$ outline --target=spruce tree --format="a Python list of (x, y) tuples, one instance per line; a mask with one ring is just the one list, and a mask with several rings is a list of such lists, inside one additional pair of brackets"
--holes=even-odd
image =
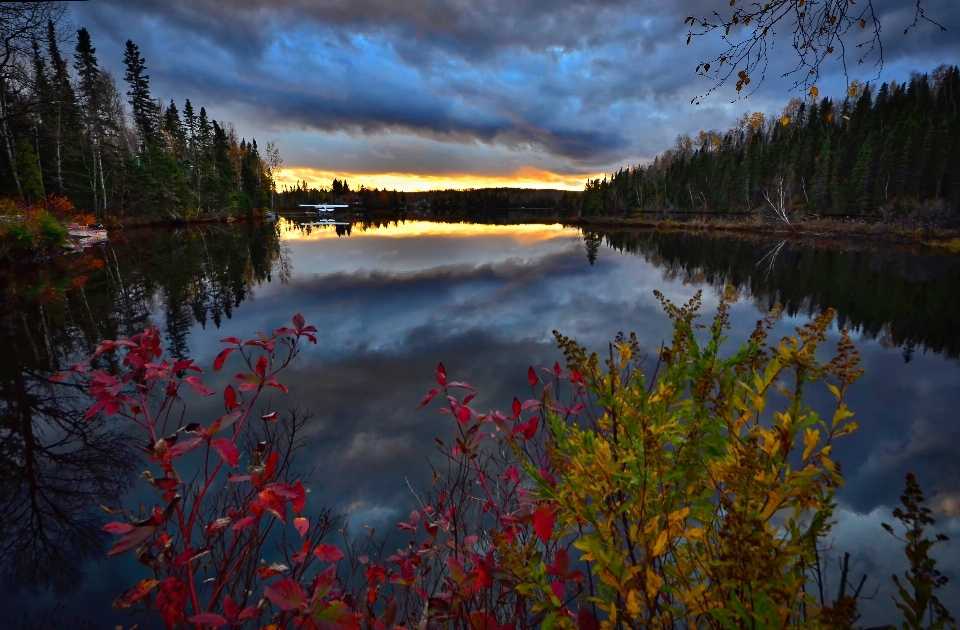
[(125, 47), (124, 62), (126, 69), (124, 79), (130, 87), (127, 93), (132, 110), (133, 120), (140, 137), (140, 145), (141, 154), (146, 156), (149, 147), (157, 142), (157, 109), (149, 91), (149, 75), (145, 74), (146, 68), (145, 60), (141, 55), (139, 49), (132, 41), (128, 40)]

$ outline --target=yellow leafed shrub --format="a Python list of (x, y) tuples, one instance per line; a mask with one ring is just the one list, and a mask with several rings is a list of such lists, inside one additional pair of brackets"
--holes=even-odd
[[(557, 479), (546, 478), (530, 463), (526, 471), (537, 481), (539, 496), (556, 506), (558, 536), (570, 536), (598, 585), (591, 600), (603, 612), (603, 627), (654, 628), (726, 628), (845, 627), (854, 613), (821, 608), (809, 589), (817, 556), (816, 543), (830, 530), (835, 490), (843, 481), (832, 455), (833, 441), (857, 429), (843, 396), (859, 375), (859, 356), (846, 331), (841, 331), (834, 357), (824, 363), (818, 356), (834, 314), (830, 310), (775, 344), (768, 338), (776, 312), (759, 323), (748, 341), (732, 354), (723, 352), (734, 293), (728, 290), (710, 327), (697, 324), (700, 294), (681, 307), (657, 294), (674, 325), (673, 339), (660, 349), (658, 364), (649, 378), (640, 368), (640, 351), (635, 337), (612, 344), (604, 361), (557, 333), (571, 370), (580, 374), (601, 411), (596, 419), (577, 425), (550, 418), (548, 456)], [(803, 395), (815, 383), (825, 384), (837, 402), (825, 415), (809, 407)], [(512, 567), (524, 573), (523, 591), (531, 595), (544, 587), (542, 566)], [(573, 623), (558, 612), (548, 625)]]

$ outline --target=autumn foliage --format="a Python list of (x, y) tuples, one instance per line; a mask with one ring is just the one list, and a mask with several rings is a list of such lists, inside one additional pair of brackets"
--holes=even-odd
[[(154, 609), (168, 628), (460, 628), (472, 630), (519, 630), (529, 628), (850, 628), (856, 619), (859, 590), (830, 601), (820, 595), (822, 541), (831, 528), (835, 489), (844, 482), (832, 457), (833, 443), (857, 428), (843, 399), (859, 375), (857, 350), (842, 330), (832, 359), (820, 359), (833, 316), (829, 310), (778, 342), (768, 340), (776, 312), (757, 324), (750, 338), (733, 353), (724, 349), (733, 294), (729, 290), (709, 327), (698, 324), (700, 295), (680, 307), (659, 296), (674, 326), (673, 338), (659, 349), (649, 375), (636, 339), (619, 337), (603, 359), (557, 333), (568, 368), (528, 369), (529, 398), (513, 400), (506, 411), (480, 412), (471, 405), (477, 393), (469, 384), (449, 379), (442, 363), (421, 408), (438, 399), (454, 430), (452, 438), (439, 440), (432, 486), (417, 494), (415, 509), (396, 528), (407, 545), (388, 555), (374, 533), (354, 538), (329, 511), (308, 519), (305, 490), (290, 466), (302, 420), (252, 413), (266, 388), (287, 391), (277, 377), (315, 332), (298, 313), (292, 325), (247, 341), (229, 337), (213, 364), (215, 372), (238, 360), (243, 367), (223, 393), (224, 414), (209, 424), (180, 424), (185, 397), (214, 395), (194, 361), (165, 359), (156, 328), (126, 340), (103, 342), (94, 356), (57, 377), (80, 381), (94, 399), (86, 417), (101, 413), (122, 418), (142, 432), (157, 504), (138, 510), (117, 510), (118, 519), (103, 528), (118, 537), (109, 555), (133, 552), (151, 574), (118, 597), (114, 608)], [(916, 594), (922, 590), (943, 623), (953, 623), (944, 607), (929, 594), (946, 580), (932, 566), (922, 528), (932, 523), (918, 490), (908, 488), (904, 511), (895, 514), (907, 527), (907, 550), (924, 565), (899, 582), (900, 600), (916, 619), (924, 618)], [(810, 408), (803, 393), (822, 385), (836, 401), (827, 411)]]

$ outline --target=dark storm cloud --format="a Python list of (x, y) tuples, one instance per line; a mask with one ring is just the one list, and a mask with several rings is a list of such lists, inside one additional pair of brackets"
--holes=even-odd
[[(688, 106), (690, 98), (710, 87), (692, 73), (696, 63), (718, 49), (716, 39), (684, 45), (685, 15), (705, 15), (718, 6), (716, 0), (580, 0), (412, 0), (400, 3), (390, 0), (245, 0), (227, 3), (210, 0), (140, 1), (104, 0), (75, 7), (76, 17), (98, 35), (112, 40), (100, 48), (119, 60), (121, 43), (130, 36), (144, 49), (157, 94), (194, 94), (194, 101), (240, 107), (276, 127), (355, 135), (407, 134), (464, 147), (476, 143), (544, 154), (566, 163), (565, 171), (594, 168), (651, 156), (670, 144), (675, 134), (726, 125), (741, 108), (767, 109), (788, 99), (789, 82), (777, 78), (788, 65), (789, 39), (782, 36), (768, 78), (772, 89), (731, 110), (722, 95), (697, 110)], [(901, 71), (926, 70), (960, 57), (960, 24), (952, 0), (926, 0), (927, 13), (951, 29), (945, 36), (926, 23), (905, 36), (899, 34), (913, 20), (912, 3), (902, 0), (881, 0), (877, 4), (884, 25), (886, 62)], [(840, 65), (827, 70), (835, 75)]]

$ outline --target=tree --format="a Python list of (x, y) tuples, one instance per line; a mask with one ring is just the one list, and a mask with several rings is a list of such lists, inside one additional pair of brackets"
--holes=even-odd
[[(691, 103), (697, 103), (735, 76), (738, 94), (756, 78), (755, 90), (763, 79), (769, 62), (769, 51), (773, 48), (779, 28), (785, 27), (795, 51), (795, 67), (784, 74), (796, 76), (794, 86), (812, 86), (819, 77), (822, 64), (835, 54), (847, 72), (848, 48), (856, 51), (850, 59), (859, 65), (873, 58), (875, 67), (882, 68), (883, 58), (880, 20), (872, 0), (859, 4), (846, 0), (772, 0), (763, 4), (746, 0), (730, 0), (732, 15), (722, 15), (719, 7), (708, 16), (688, 16), (684, 23), (690, 26), (687, 36), (687, 45), (696, 37), (713, 36), (718, 33), (726, 48), (721, 54), (697, 65), (695, 72), (712, 80), (714, 85), (704, 94), (693, 99)], [(900, 0), (905, 7), (914, 8), (914, 21), (903, 33), (924, 21), (947, 31), (945, 27), (926, 15), (922, 0)]]
[(66, 9), (63, 2), (29, 2), (0, 2), (0, 131), (9, 169), (20, 198), (24, 193), (16, 164), (15, 147), (17, 142), (12, 125), (32, 113), (36, 104), (31, 93), (32, 79), (29, 72), (25, 70), (25, 61), (31, 58), (34, 41), (42, 39), (47, 23), (60, 21)]
[(150, 94), (149, 85), (149, 75), (145, 74), (146, 68), (145, 60), (141, 55), (138, 47), (129, 39), (125, 46), (124, 63), (126, 67), (125, 80), (131, 88), (127, 93), (132, 110), (134, 122), (140, 137), (141, 153), (145, 155), (149, 146), (157, 140), (157, 108)]

